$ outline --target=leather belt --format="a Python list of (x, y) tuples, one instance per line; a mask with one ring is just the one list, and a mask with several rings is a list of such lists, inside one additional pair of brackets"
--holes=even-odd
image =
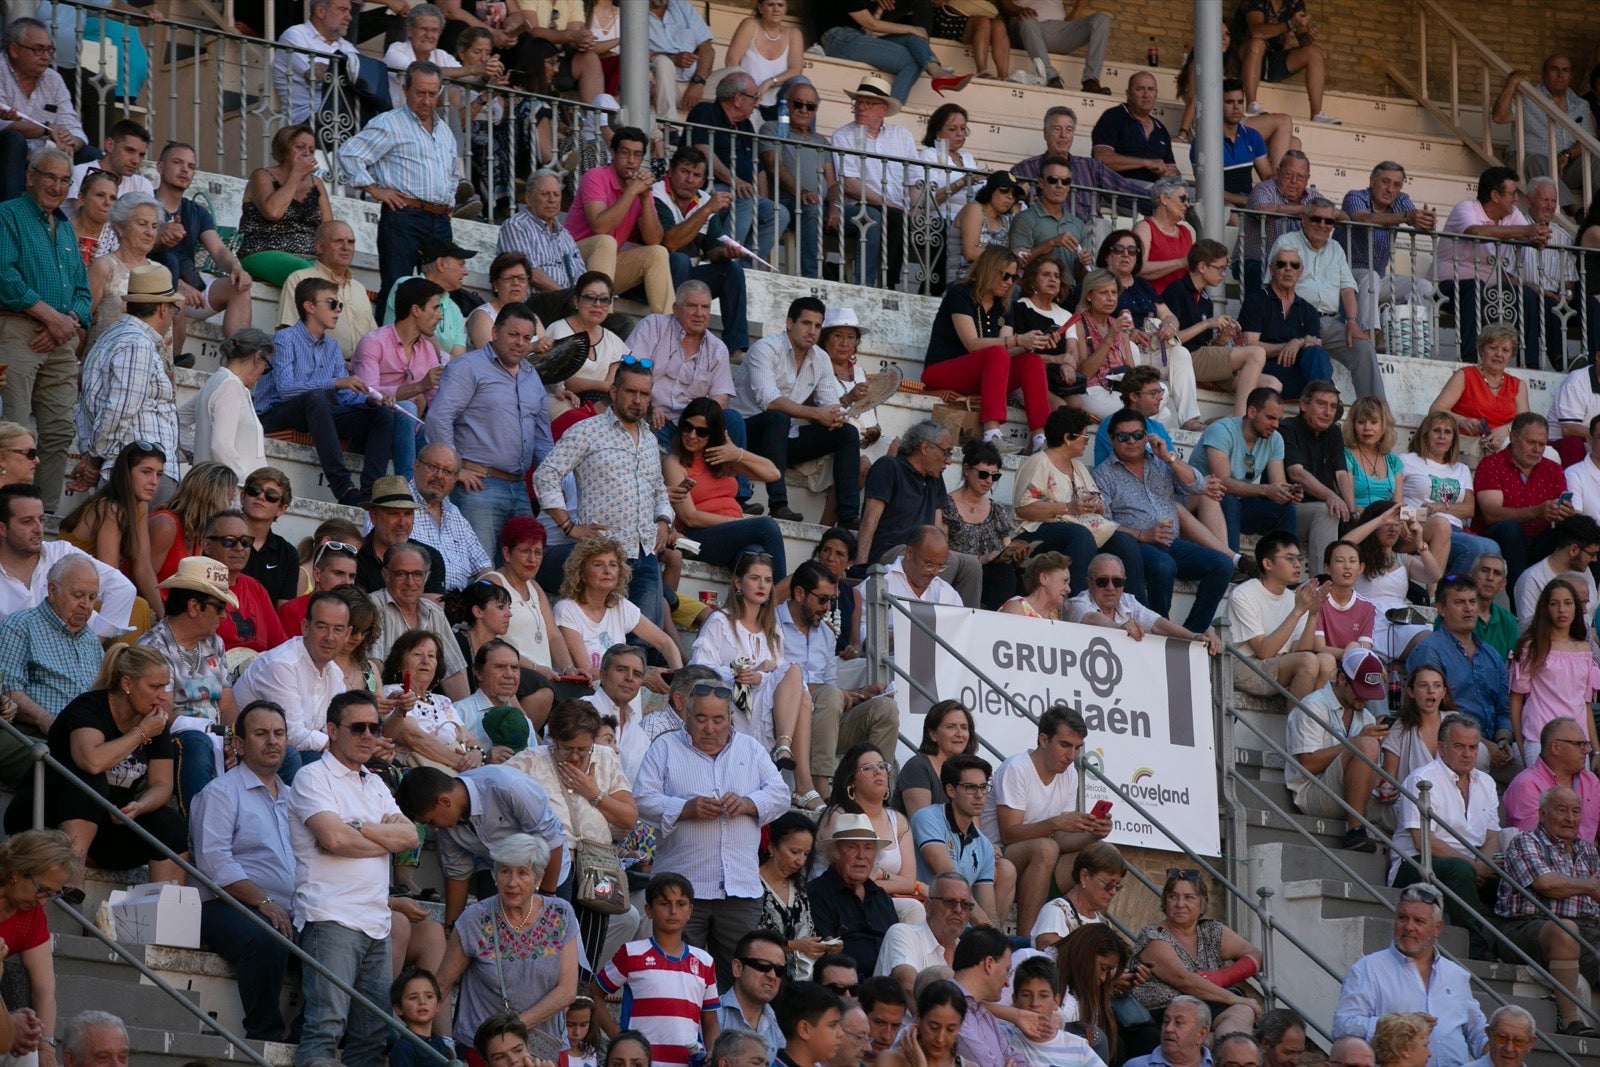
[(463, 460), (462, 465), (463, 469), (480, 476), (487, 476), (502, 480), (514, 482), (523, 482), (524, 474), (506, 471), (475, 462)]
[(426, 202), (412, 197), (402, 197), (405, 208), (418, 209), (434, 215), (444, 216), (452, 214), (453, 208), (447, 205)]

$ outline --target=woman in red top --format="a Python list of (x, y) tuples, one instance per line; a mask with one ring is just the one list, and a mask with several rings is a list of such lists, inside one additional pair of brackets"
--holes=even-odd
[[(70, 884), (78, 863), (69, 838), (59, 830), (28, 830), (11, 836), (0, 844), (0, 869), (5, 880), (0, 886), (0, 941), (9, 960), (20, 960), (30, 985), (29, 1003), (12, 1005), (16, 1008), (31, 1007), (37, 1017), (41, 1034), (48, 1039), (55, 1035), (57, 1023), (56, 983), (45, 904)], [(56, 1057), (53, 1044), (39, 1043), (39, 1067), (55, 1067)]]
[(1186, 181), (1180, 177), (1168, 176), (1153, 183), (1150, 190), (1152, 209), (1150, 215), (1134, 224), (1133, 232), (1143, 249), (1143, 264), (1139, 275), (1149, 281), (1158, 294), (1163, 294), (1169, 284), (1188, 273), (1187, 256), (1196, 239), (1194, 233), (1183, 221), (1190, 204)]
[(773, 463), (727, 441), (722, 408), (708, 396), (691, 400), (680, 417), (669, 451), (662, 463), (679, 530), (700, 543), (699, 560), (713, 565), (728, 566), (749, 547), (773, 557), (775, 580), (787, 574), (782, 536), (775, 519), (746, 517), (736, 498), (736, 473), (741, 473), (755, 481), (770, 482), (782, 476)]
[(176, 492), (165, 508), (152, 512), (147, 522), (151, 557), (156, 562), (156, 579), (161, 582), (175, 573), (179, 559), (200, 553), (200, 539), (207, 521), (217, 513), (237, 506), (239, 483), (236, 473), (226, 465), (213, 461), (205, 461), (194, 465), (181, 481)]
[(1530, 410), (1527, 392), (1521, 379), (1505, 371), (1516, 352), (1519, 337), (1513, 328), (1497, 324), (1482, 328), (1477, 336), (1478, 365), (1464, 367), (1452, 374), (1430, 407), (1430, 412), (1446, 411), (1454, 415), (1460, 435), (1482, 437), (1482, 455), (1504, 447), (1509, 434), (1512, 421), (1519, 414)]

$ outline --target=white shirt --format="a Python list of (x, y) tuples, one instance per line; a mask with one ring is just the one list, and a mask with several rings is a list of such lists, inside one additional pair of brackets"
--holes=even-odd
[(253, 406), (251, 392), (233, 372), (224, 367), (211, 374), (195, 399), (183, 405), (192, 409), (194, 424), (193, 450), (195, 462), (217, 461), (232, 469), (242, 483), (251, 472), (267, 465), (263, 428)]
[(1001, 844), (996, 808), (1002, 805), (1021, 812), (1023, 823), (1035, 822), (1066, 812), (1078, 810), (1078, 773), (1075, 766), (1070, 766), (1047, 784), (1042, 781), (1029, 752), (1023, 752), (1006, 759), (995, 772), (984, 810), (980, 819), (980, 828), (998, 849)]
[(240, 708), (257, 699), (271, 700), (284, 708), (289, 744), (302, 751), (325, 750), (329, 741), (326, 731), (327, 710), (332, 699), (345, 688), (342, 673), (331, 661), (318, 670), (306, 650), (303, 637), (295, 637), (255, 658), (239, 676), (234, 685), (234, 694)]
[[(733, 368), (735, 391), (732, 406), (747, 418), (767, 411), (775, 400), (782, 398), (799, 404), (829, 407), (840, 403), (841, 389), (828, 355), (819, 346), (813, 346), (797, 366), (793, 345), (784, 331), (769, 334), (756, 342), (748, 349), (741, 364)], [(805, 422), (796, 418), (794, 433)]]
[[(1458, 786), (1456, 774), (1436, 757), (1406, 777), (1398, 807), (1398, 827), (1394, 838), (1398, 848), (1392, 851), (1388, 877), (1392, 885), (1403, 857), (1412, 859), (1420, 852), (1410, 830), (1422, 828), (1418, 806), (1408, 798), (1415, 795), (1418, 782), (1426, 780), (1431, 783), (1430, 802), (1434, 818), (1430, 821), (1430, 831), (1448, 845), (1466, 854), (1468, 843), (1482, 851), (1494, 851), (1497, 843), (1489, 839), (1500, 832), (1496, 783), (1486, 772), (1473, 768), (1470, 772), (1468, 797), (1464, 798)], [(1461, 836), (1446, 830), (1442, 823), (1460, 830)]]
[[(1138, 602), (1131, 594), (1122, 593), (1111, 617), (1112, 622), (1120, 626), (1131, 620), (1135, 621), (1147, 632), (1152, 632), (1154, 625), (1163, 619), (1161, 615)], [(1074, 595), (1067, 600), (1063, 610), (1063, 619), (1070, 622), (1081, 622), (1086, 615), (1095, 612), (1104, 613), (1087, 590)]]
[(617, 734), (617, 747), (624, 773), (630, 783), (636, 778), (645, 753), (651, 742), (642, 729), (642, 689), (630, 704), (625, 706), (617, 705), (600, 686), (596, 685), (592, 694), (582, 699), (589, 703), (600, 716), (613, 715), (618, 721)]
[[(383, 57), (384, 64), (392, 72), (388, 78), (391, 106), (404, 107), (404, 92), (401, 76), (408, 66), (417, 59), (414, 48), (408, 39), (390, 44)], [(462, 67), (457, 59), (446, 51), (436, 48), (426, 58), (441, 69), (445, 78), (451, 77), (450, 70)]]
[[(923, 165), (908, 168), (908, 181), (914, 185), (920, 182), (927, 182), (930, 196), (936, 190), (947, 188), (968, 175), (952, 168), (963, 168), (969, 172), (980, 168), (976, 157), (964, 148), (954, 153), (947, 153), (943, 163), (939, 160), (938, 145), (921, 147), (916, 156)], [(939, 214), (948, 222), (953, 222), (959, 212), (982, 187), (982, 182), (975, 179), (968, 185), (948, 196), (938, 208)]]
[[(1464, 463), (1445, 464), (1411, 452), (1401, 453), (1402, 473), (1402, 500), (1404, 504), (1415, 507), (1430, 503), (1459, 503), (1466, 493), (1473, 491), (1473, 473)], [(1445, 511), (1444, 516), (1454, 529), (1463, 528), (1463, 520)]]
[[(1514, 604), (1520, 630), (1526, 631), (1532, 623), (1540, 594), (1548, 583), (1558, 575), (1546, 556), (1526, 568), (1514, 586)], [(1597, 601), (1596, 585), (1593, 576), (1586, 568), (1581, 572), (1584, 579), (1589, 604), (1594, 605)]]
[[(1271, 594), (1259, 579), (1252, 579), (1237, 586), (1230, 597), (1228, 610), (1234, 631), (1232, 640), (1244, 646), (1250, 639), (1273, 632), (1291, 615), (1295, 606), (1295, 591), (1287, 588), (1279, 594)], [(1310, 616), (1308, 612), (1300, 618), (1293, 631), (1275, 655), (1290, 650), (1301, 637)]]
[[(909, 130), (897, 124), (885, 122), (876, 138), (871, 137), (863, 126), (853, 122), (838, 128), (832, 136), (832, 145), (844, 151), (836, 162), (840, 180), (861, 178), (864, 189), (881, 197), (884, 202), (893, 207), (902, 208), (906, 207), (906, 164), (897, 160), (915, 160), (918, 154), (918, 145)], [(891, 157), (887, 159), (865, 158), (853, 153), (863, 153)], [(846, 203), (855, 202), (857, 198), (846, 194)]]
[(1582, 460), (1565, 469), (1568, 490), (1572, 492), (1572, 506), (1579, 512), (1600, 521), (1600, 468), (1587, 454)]
[(1041, 935), (1051, 933), (1063, 938), (1086, 924), (1104, 922), (1104, 917), (1098, 914), (1088, 917), (1082, 916), (1064, 895), (1052, 899), (1041, 909), (1029, 935), (1031, 941), (1036, 942)]
[[(279, 106), (288, 110), (288, 123), (303, 123), (309, 119), (313, 104), (313, 94), (310, 80), (313, 57), (299, 52), (280, 50), (274, 62), (273, 79)], [(359, 54), (354, 46), (343, 37), (328, 41), (309, 21), (287, 28), (280, 37), (281, 44), (327, 56), (344, 54), (347, 76), (352, 83), (359, 76)], [(398, 106), (403, 106), (403, 101), (393, 101)]]
[(45, 601), (48, 589), (47, 574), (54, 564), (68, 554), (76, 553), (90, 560), (98, 573), (101, 609), (91, 615), (88, 627), (101, 638), (116, 638), (129, 632), (128, 621), (137, 592), (131, 582), (117, 570), (90, 556), (66, 541), (45, 540), (41, 545), (40, 557), (26, 587), (6, 570), (0, 569), (0, 619), (19, 611), (39, 605)]
[[(1344, 710), (1330, 683), (1302, 699), (1300, 703), (1310, 708), (1314, 713), (1309, 713), (1297, 705), (1290, 709), (1285, 730), (1285, 746), (1290, 754), (1297, 757), (1329, 747), (1353, 736), (1375, 720), (1364, 705), (1353, 714), (1348, 730), (1343, 727)], [(1285, 781), (1298, 806), (1304, 792), (1311, 787), (1311, 776), (1296, 759), (1285, 764)], [(1330, 723), (1339, 728), (1338, 734), (1327, 728)]]
[(902, 598), (937, 604), (945, 604), (959, 607), (964, 606), (960, 596), (951, 585), (936, 575), (921, 595), (917, 594), (912, 588), (905, 574), (903, 554), (889, 566), (886, 573), (887, 590), (890, 594)]
[(1600, 414), (1600, 394), (1591, 388), (1589, 379), (1590, 369), (1584, 366), (1567, 374), (1558, 384), (1552, 393), (1546, 414), (1549, 428), (1549, 438), (1552, 443), (1562, 435), (1562, 421), (1580, 423), (1586, 434), (1591, 421)]
[(296, 858), (294, 914), (297, 931), (310, 922), (332, 922), (358, 931), (377, 941), (390, 935), (389, 878), (391, 856), (350, 858), (331, 855), (320, 848), (306, 820), (322, 812), (333, 812), (343, 821), (360, 820), (365, 824), (381, 822), (386, 815), (400, 812), (383, 779), (362, 769), (350, 769), (330, 755), (302, 767), (290, 788), (289, 807), (290, 835)]
[(944, 950), (925, 923), (901, 923), (893, 924), (887, 931), (879, 949), (874, 977), (891, 975), (896, 966), (909, 965), (919, 973), (927, 967), (948, 965)]
[(1343, 289), (1355, 290), (1356, 284), (1343, 246), (1329, 239), (1320, 250), (1312, 248), (1301, 230), (1292, 230), (1276, 238), (1268, 257), (1269, 261), (1281, 249), (1299, 252), (1304, 267), (1296, 286), (1296, 294), (1310, 303), (1322, 314), (1338, 313), (1342, 308), (1341, 293)]

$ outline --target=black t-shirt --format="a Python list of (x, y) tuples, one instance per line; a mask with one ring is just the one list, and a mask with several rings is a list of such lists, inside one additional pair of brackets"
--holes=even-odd
[(1336, 424), (1320, 435), (1316, 435), (1301, 414), (1282, 420), (1279, 428), (1284, 444), (1284, 469), (1298, 465), (1330, 489), (1335, 488), (1335, 474), (1346, 469), (1343, 438)]
[(298, 555), (293, 545), (275, 532), (270, 531), (264, 545), (259, 549), (252, 548), (249, 558), (243, 572), (262, 584), (275, 605), (300, 595), (298, 585), (299, 563)]
[[(1162, 301), (1177, 319), (1181, 330), (1186, 330), (1212, 317), (1214, 313), (1212, 300), (1204, 290), (1195, 286), (1188, 272), (1171, 283), (1162, 295)], [(1214, 331), (1208, 329), (1193, 336), (1185, 344), (1192, 350), (1212, 345)]]
[(1264, 288), (1247, 293), (1242, 303), (1239, 317), (1241, 333), (1259, 333), (1261, 341), (1270, 344), (1280, 344), (1299, 338), (1321, 336), (1320, 317), (1314, 307), (1303, 298), (1296, 296), (1286, 314), (1279, 296), (1271, 290)]
[(870, 14), (876, 7), (876, 0), (830, 0), (830, 2), (813, 3), (809, 5), (816, 24), (816, 30), (819, 36), (834, 28), (843, 26), (860, 30), (860, 24), (850, 16), (852, 12), (866, 12)]
[[(374, 552), (372, 535), (369, 533), (362, 543), (357, 554), (356, 585), (370, 594), (384, 588), (381, 561)], [(425, 594), (437, 594), (441, 596), (445, 593), (445, 562), (443, 556), (432, 546), (417, 542), (426, 550), (430, 558), (429, 576), (424, 589)]]
[[(75, 730), (88, 729), (98, 732), (104, 740), (115, 740), (126, 732), (118, 726), (111, 712), (108, 691), (92, 690), (77, 697), (64, 708), (51, 727), (47, 740), (51, 756), (64, 765), (72, 768), (79, 779), (119, 806), (133, 800), (142, 789), (150, 760), (175, 758), (175, 747), (170, 733), (166, 728), (108, 771), (92, 774), (76, 766), (71, 752), (71, 737)], [(56, 792), (70, 787), (61, 782), (52, 782)]]
[(926, 364), (930, 365), (967, 355), (968, 350), (959, 337), (953, 322), (953, 315), (960, 314), (970, 316), (975, 322), (978, 337), (998, 337), (1007, 320), (1007, 310), (998, 302), (980, 310), (975, 303), (970, 286), (965, 283), (947, 288), (932, 324), (925, 360)]
[(869, 470), (864, 492), (866, 498), (884, 501), (884, 507), (869, 550), (869, 562), (877, 562), (887, 550), (907, 543), (911, 534), (920, 526), (934, 524), (949, 498), (942, 476), (922, 475), (901, 455), (883, 457), (873, 463)]

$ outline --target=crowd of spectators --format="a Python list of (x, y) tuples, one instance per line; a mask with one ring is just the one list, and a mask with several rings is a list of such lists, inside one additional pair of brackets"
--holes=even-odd
[[(0, 937), (30, 975), (31, 997), (0, 1029), (52, 1067), (56, 1011), (41, 901), (82, 898), (86, 864), (182, 882), (181, 856), (261, 923), (205, 888), (203, 939), (235, 966), (247, 1037), (284, 1038), (285, 934), (436, 1049), (470, 1049), (483, 1066), (562, 1062), (907, 1067), (1298, 1062), (1306, 1025), (1253, 992), (1264, 953), (1214, 918), (1201, 872), (1170, 870), (1156, 920), (1127, 945), (1105, 920), (1128, 869), (1105, 817), (1079, 810), (1077, 759), (1092, 732), (1064, 705), (1040, 716), (1036, 746), (991, 765), (968, 707), (941, 701), (902, 766), (896, 701), (849, 667), (869, 654), (861, 585), (876, 564), (894, 596), (1195, 642), (1219, 656), (1224, 615), (1242, 692), (1289, 695), (1287, 787), (1298, 812), (1345, 823), (1344, 849), (1373, 852), (1393, 832), (1388, 882), (1401, 890), (1393, 945), (1352, 967), (1335, 1012), (1334, 1063), (1402, 1062), (1424, 1044), (1440, 1064), (1533, 1041), (1531, 1016), (1478, 1013), (1461, 969), (1434, 953), (1444, 919), (1467, 929), (1474, 958), (1531, 956), (1554, 976), (1560, 1033), (1591, 1037), (1578, 978), (1600, 983), (1600, 794), (1590, 702), (1600, 690), (1600, 377), (1573, 369), (1540, 415), (1514, 365), (1566, 367), (1568, 312), (1590, 313), (1551, 225), (1582, 179), (1569, 143), (1551, 176), (1492, 166), (1447, 218), (1429, 278), (1393, 271), (1395, 235), (1436, 226), (1389, 162), (1339, 200), (1318, 193), (1310, 160), (1255, 103), (1257, 85), (1301, 73), (1320, 123), (1324, 55), (1304, 3), (1241, 3), (1224, 96), (1229, 204), (1250, 209), (1236, 251), (1197, 229), (1150, 72), (1137, 71), (1078, 156), (1071, 108), (1045, 111), (1041, 154), (984, 176), (958, 104), (936, 111), (921, 144), (896, 117), (918, 77), (953, 92), (975, 77), (1060, 85), (1049, 55), (1087, 47), (1082, 90), (1097, 95), (1110, 17), (1059, 3), (812, 5), (802, 32), (781, 0), (759, 2), (716, 69), (711, 31), (685, 0), (650, 0), (655, 110), (694, 129), (669, 152), (633, 126), (588, 131), (604, 157), (566, 192), (564, 168), (533, 169), (489, 271), (491, 299), (475, 294), (450, 220), (511, 203), (510, 159), (479, 160), (464, 190), (448, 108), (496, 126), (506, 102), (463, 86), (568, 80), (585, 103), (616, 91), (618, 6), (601, 0), (565, 26), (533, 4), (492, 25), (454, 6), (414, 5), (387, 56), (390, 107), (335, 149), (347, 188), (377, 202), (378, 293), (367, 292), (318, 163), (317, 85), (361, 78), (349, 0), (314, 0), (275, 73), (290, 119), (248, 182), (234, 246), (190, 189), (199, 161), (189, 144), (164, 144), (147, 181), (148, 131), (124, 119), (93, 149), (48, 62), (48, 25), (13, 18), (0, 67), (0, 401), (0, 700), (0, 783), (20, 785), (41, 739), (52, 754), (38, 831), (27, 790), (6, 811)], [(802, 274), (820, 278), (834, 231), (857, 283), (900, 285), (915, 210), (939, 217), (923, 386), (978, 399), (972, 436), (930, 419), (887, 441), (860, 397), (865, 326), (851, 309), (800, 296), (762, 338), (750, 336), (745, 273), (795, 227)], [(1380, 306), (1436, 294), (1452, 303), (1467, 365), (1454, 372), (1415, 431), (1396, 426), (1371, 340)], [(296, 1061), (381, 1062), (387, 1025), (308, 967)], [(273, 529), (295, 498), (266, 438), (309, 438), (333, 499), (367, 513), (363, 529), (332, 519), (298, 550)], [(849, 92), (852, 120), (825, 139), (800, 54), (814, 34), (825, 52), (882, 68)], [(221, 322), (219, 367), (180, 411), (186, 320)], [(679, 594), (685, 555), (731, 572), (718, 603)], [(65, 1025), (64, 1061), (120, 1030), (92, 1012)], [(445, 922), (417, 904), (428, 836), (437, 842)], [(589, 341), (582, 365), (546, 382), (539, 359), (574, 334)], [(787, 558), (783, 523), (828, 521), (812, 560)], [(553, 160), (552, 116), (520, 114), (534, 167)], [(275, 333), (247, 328), (257, 283), (282, 287)], [(976, 73), (956, 76), (927, 47), (930, 34), (970, 44)], [(1135, 196), (1143, 217), (1108, 231), (1097, 196)], [(1542, 91), (1569, 104), (1570, 59), (1550, 57)], [(1230, 416), (1202, 419), (1200, 385), (1231, 391)], [(1235, 267), (1244, 287), (1236, 318), (1211, 301)], [(822, 516), (790, 506), (791, 484), (824, 494)], [(636, 322), (610, 314), (624, 292), (650, 309)], [(1007, 440), (1008, 404), (1020, 395), (1027, 433)], [(1510, 296), (1520, 328), (1480, 320)], [(1349, 372), (1355, 399), (1341, 403), (1333, 363)]]

